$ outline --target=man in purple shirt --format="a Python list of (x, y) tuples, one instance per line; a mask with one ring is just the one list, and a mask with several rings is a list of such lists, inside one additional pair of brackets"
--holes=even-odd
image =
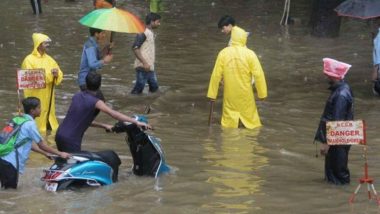
[(107, 124), (94, 121), (99, 112), (101, 111), (107, 114), (116, 120), (133, 123), (140, 127), (151, 128), (151, 126), (145, 123), (137, 121), (136, 120), (110, 108), (101, 100), (96, 96), (97, 92), (101, 85), (101, 75), (96, 72), (90, 72), (86, 77), (86, 82), (87, 90), (76, 93), (72, 99), (72, 102), (65, 118), (58, 128), (55, 139), (59, 151), (72, 152), (81, 152), (81, 145), (83, 136), (88, 127), (92, 126), (94, 127), (103, 128), (111, 131), (112, 125)]

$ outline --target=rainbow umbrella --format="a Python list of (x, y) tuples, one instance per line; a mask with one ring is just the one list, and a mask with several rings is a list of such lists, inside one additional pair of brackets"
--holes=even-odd
[(143, 23), (134, 15), (128, 11), (116, 8), (108, 8), (106, 9), (98, 9), (91, 12), (80, 19), (79, 22), (83, 25), (94, 28), (111, 31), (115, 32), (130, 33), (140, 33), (144, 31), (145, 27)]

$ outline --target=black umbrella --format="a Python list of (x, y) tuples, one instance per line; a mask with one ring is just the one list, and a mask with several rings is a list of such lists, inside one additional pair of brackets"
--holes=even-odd
[(380, 0), (346, 0), (337, 7), (335, 9), (339, 16), (345, 16), (363, 19), (367, 19), (379, 17), (380, 15)]

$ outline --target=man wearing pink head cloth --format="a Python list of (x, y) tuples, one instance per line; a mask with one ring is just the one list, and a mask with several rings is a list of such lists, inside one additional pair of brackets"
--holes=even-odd
[(325, 179), (329, 182), (337, 185), (348, 184), (350, 181), (350, 173), (348, 167), (348, 157), (350, 146), (348, 145), (337, 145), (331, 146), (327, 145), (326, 134), (326, 121), (353, 120), (353, 94), (348, 84), (343, 80), (351, 65), (328, 58), (323, 58), (324, 66), (324, 73), (327, 77), (330, 85), (329, 90), (331, 90), (331, 94), (327, 100), (320, 122), (318, 129), (315, 136), (315, 140), (322, 143), (320, 151), (322, 155), (325, 155)]

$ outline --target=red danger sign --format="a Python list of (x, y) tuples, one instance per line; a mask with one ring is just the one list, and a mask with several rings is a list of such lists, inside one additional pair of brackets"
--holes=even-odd
[(17, 88), (20, 89), (37, 89), (46, 88), (46, 84), (45, 71), (42, 69), (28, 69), (20, 70), (22, 69), (18, 70), (17, 71)]
[(363, 120), (356, 120), (354, 121), (331, 121), (327, 122), (326, 127), (327, 141), (328, 145), (352, 145), (365, 144), (365, 139), (364, 124)]

